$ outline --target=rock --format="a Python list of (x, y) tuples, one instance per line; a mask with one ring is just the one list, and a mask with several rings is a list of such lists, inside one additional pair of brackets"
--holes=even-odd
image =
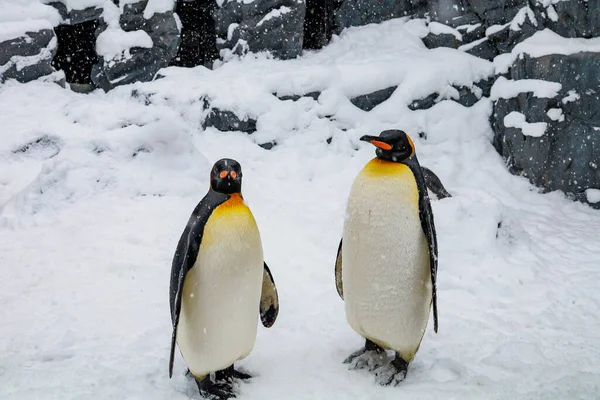
[(394, 18), (422, 13), (427, 10), (427, 0), (342, 0), (338, 0), (339, 6), (335, 12), (334, 23), (334, 32), (338, 34), (345, 28), (356, 26), (360, 26), (373, 23), (379, 23)]
[(58, 41), (58, 49), (54, 58), (52, 64), (57, 70), (64, 70), (68, 83), (78, 85), (88, 85), (90, 90), (93, 89), (91, 79), (91, 74), (92, 66), (99, 61), (95, 48), (96, 37), (95, 32), (99, 25), (98, 20), (91, 20), (89, 21), (80, 23), (73, 25), (61, 25), (55, 28)]
[(461, 26), (481, 24), (482, 20), (473, 12), (466, 1), (460, 0), (446, 0), (442, 1), (436, 0), (427, 0), (427, 7), (431, 20), (456, 28)]
[[(563, 86), (555, 98), (535, 98), (532, 93), (521, 93), (518, 97), (509, 99), (500, 99), (495, 102), (492, 124), (495, 133), (494, 144), (499, 153), (507, 159), (511, 172), (524, 175), (534, 184), (548, 191), (560, 190), (581, 201), (586, 201), (585, 190), (591, 187), (600, 187), (600, 172), (598, 165), (600, 158), (600, 115), (598, 101), (600, 94), (600, 53), (578, 53), (571, 55), (549, 55), (537, 58), (524, 55), (516, 60), (510, 71), (510, 79), (541, 79), (559, 83)], [(519, 112), (526, 116), (527, 123), (542, 122), (547, 124), (545, 132), (541, 137), (525, 136), (521, 129), (504, 126), (504, 117), (514, 111)]]
[(60, 25), (74, 25), (99, 19), (103, 11), (100, 1), (97, 6), (94, 6), (82, 9), (75, 9), (67, 10), (66, 5), (59, 1), (54, 1), (47, 4), (56, 9), (59, 13), (62, 20)]
[(8, 33), (4, 36), (6, 40), (0, 42), (0, 82), (10, 79), (15, 79), (21, 82), (28, 82), (52, 74), (56, 71), (52, 66), (52, 60), (57, 48), (57, 39), (50, 23), (44, 20), (25, 20), (27, 21), (10, 22), (2, 23)]
[(426, 37), (422, 38), (422, 40), (426, 47), (430, 49), (441, 47), (445, 47), (457, 49), (462, 43), (452, 34), (445, 33), (439, 34), (429, 33)]
[(142, 33), (137, 36), (144, 40), (135, 46), (123, 49), (119, 54), (100, 54), (99, 62), (92, 67), (92, 82), (107, 91), (117, 86), (140, 81), (151, 81), (159, 69), (167, 66), (177, 53), (180, 39), (180, 33), (178, 25), (172, 10), (167, 12), (155, 13), (147, 19), (143, 14), (149, 0), (142, 0), (138, 2), (125, 5), (122, 15), (115, 16), (115, 9), (102, 15), (109, 20), (103, 20), (98, 31), (98, 38), (102, 35), (111, 34), (106, 40), (110, 45), (114, 38), (133, 33)]
[(424, 110), (432, 107), (439, 102), (447, 99), (452, 100), (466, 107), (470, 107), (479, 101), (483, 97), (489, 97), (492, 84), (493, 84), (493, 78), (489, 78), (478, 82), (471, 87), (463, 86), (452, 86), (454, 92), (452, 98), (448, 95), (440, 97), (439, 93), (433, 93), (424, 98), (412, 101), (408, 106), (409, 109), (413, 110)]
[(217, 38), (213, 16), (218, 4), (213, 0), (197, 0), (187, 1), (181, 0), (177, 2), (176, 12), (180, 19), (182, 24), (181, 41), (177, 55), (171, 64), (186, 67), (193, 67), (199, 65), (203, 65), (208, 68), (212, 68), (212, 62), (219, 58), (216, 40)]
[(204, 102), (204, 110), (210, 109), (210, 111), (202, 123), (202, 128), (205, 129), (212, 126), (220, 131), (241, 131), (250, 134), (254, 133), (256, 130), (256, 119), (246, 117), (242, 118), (238, 117), (234, 112), (226, 110), (222, 110), (216, 107), (211, 108), (209, 100), (205, 99)]
[(350, 99), (351, 103), (357, 107), (364, 111), (370, 111), (378, 105), (389, 99), (397, 88), (397, 85), (389, 88), (383, 89), (369, 94), (363, 95)]
[(481, 20), (486, 22), (486, 26), (501, 25), (506, 23), (512, 21), (522, 7), (529, 6), (530, 1), (526, 0), (467, 0), (471, 10)]
[(336, 0), (306, 0), (306, 10), (304, 24), (303, 49), (319, 49), (325, 46), (331, 38), (333, 31), (334, 17), (336, 9)]
[(255, 52), (269, 51), (275, 58), (286, 59), (295, 58), (301, 54), (303, 41), (306, 6), (303, 0), (255, 0), (247, 4), (229, 0), (215, 11), (216, 32), (218, 37), (217, 44), (223, 55), (233, 54), (242, 55), (248, 52)]
[(301, 95), (288, 95), (278, 96), (276, 93), (275, 96), (277, 97), (282, 101), (290, 100), (294, 101), (298, 101), (300, 98), (305, 97), (309, 97), (316, 101), (317, 101), (319, 97), (321, 94), (321, 92), (317, 91), (313, 92), (311, 92)]

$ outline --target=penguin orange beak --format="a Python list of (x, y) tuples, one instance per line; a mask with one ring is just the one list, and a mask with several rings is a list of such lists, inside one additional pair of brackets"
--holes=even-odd
[(360, 138), (361, 141), (366, 141), (379, 148), (383, 150), (391, 150), (392, 146), (389, 144), (380, 140), (380, 138), (376, 136), (372, 136), (366, 135)]

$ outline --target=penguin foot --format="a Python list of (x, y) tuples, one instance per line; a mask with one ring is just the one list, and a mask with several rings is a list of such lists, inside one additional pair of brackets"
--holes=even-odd
[(218, 382), (232, 382), (236, 379), (243, 380), (247, 380), (252, 378), (252, 376), (248, 374), (241, 371), (235, 369), (233, 364), (231, 366), (225, 369), (217, 371), (215, 374), (215, 380)]
[(372, 371), (384, 365), (387, 361), (387, 355), (384, 349), (367, 339), (365, 347), (353, 353), (344, 360), (344, 364), (350, 364), (349, 368), (350, 370), (365, 369)]
[(408, 366), (408, 363), (397, 354), (393, 361), (389, 364), (378, 369), (375, 372), (376, 379), (379, 384), (383, 386), (396, 386), (406, 378)]
[(234, 393), (232, 385), (228, 383), (213, 383), (210, 378), (210, 374), (201, 380), (196, 379), (196, 381), (201, 397), (208, 400), (226, 400), (237, 397), (235, 393)]

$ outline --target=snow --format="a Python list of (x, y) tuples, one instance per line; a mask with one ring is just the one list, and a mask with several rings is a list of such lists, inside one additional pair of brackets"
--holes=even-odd
[(2, 42), (24, 36), (29, 32), (36, 32), (47, 29), (52, 31), (53, 27), (52, 25), (48, 20), (38, 19), (31, 20), (7, 22), (0, 23), (0, 42)]
[[(117, 59), (132, 57), (129, 50), (134, 47), (152, 48), (153, 44), (152, 38), (144, 30), (129, 31), (125, 31), (120, 27), (119, 20), (119, 8), (114, 4), (107, 2), (104, 7), (103, 18), (108, 26), (107, 29), (100, 33), (96, 39), (96, 50), (99, 55), (103, 56), (105, 60), (110, 61)], [(120, 5), (124, 8), (124, 2)]]
[(458, 30), (446, 25), (442, 24), (438, 22), (430, 22), (428, 25), (430, 32), (436, 35), (446, 34), (450, 34), (454, 36), (457, 40), (462, 41), (462, 35)]
[(548, 124), (544, 122), (528, 123), (524, 114), (514, 111), (504, 117), (503, 121), (506, 128), (516, 128), (521, 129), (524, 135), (534, 137), (539, 137), (543, 136), (545, 132)]
[(53, 7), (40, 3), (39, 0), (2, 0), (0, 3), (0, 24), (13, 21), (38, 20), (42, 20), (44, 19), (50, 22), (52, 26), (56, 26), (60, 23), (61, 19), (59, 12)]
[[(211, 163), (224, 156), (239, 160), (244, 171), (243, 192), (261, 230), (265, 256), (280, 292), (281, 312), (273, 329), (260, 329), (254, 351), (239, 365), (256, 377), (240, 387), (241, 399), (479, 399), (596, 399), (600, 369), (600, 322), (597, 317), (600, 213), (557, 192), (542, 195), (523, 178), (511, 175), (491, 143), (491, 100), (484, 98), (470, 108), (445, 100), (426, 110), (410, 111), (409, 102), (457, 83), (467, 85), (493, 71), (492, 64), (452, 49), (427, 50), (402, 20), (380, 24), (345, 30), (329, 47), (293, 60), (279, 61), (260, 55), (234, 59), (215, 70), (171, 68), (162, 70), (163, 78), (83, 95), (40, 81), (22, 84), (11, 81), (0, 86), (0, 134), (0, 385), (1, 399), (199, 399), (195, 384), (184, 375), (186, 365), (177, 353), (173, 380), (168, 380), (168, 355), (171, 332), (168, 299), (170, 266), (176, 243), (193, 208), (207, 191)], [(364, 343), (346, 322), (343, 303), (335, 291), (333, 266), (342, 228), (348, 191), (357, 173), (374, 154), (374, 147), (357, 139), (395, 126), (411, 133), (421, 163), (436, 172), (454, 197), (432, 202), (440, 249), (438, 281), (440, 332), (435, 336), (430, 325), (405, 381), (398, 388), (380, 388), (368, 371), (349, 371), (341, 361)], [(258, 118), (256, 133), (202, 131), (204, 97), (210, 96), (211, 104)], [(383, 88), (398, 84), (394, 96), (368, 113), (353, 107), (347, 97)], [(281, 102), (273, 94), (301, 94), (320, 89), (318, 102), (310, 98)], [(255, 145), (266, 138), (277, 138), (278, 145), (270, 152)]]
[(552, 98), (557, 96), (562, 87), (561, 83), (534, 79), (509, 80), (504, 77), (499, 77), (495, 82), (491, 89), (490, 99), (495, 100), (502, 98), (507, 99), (517, 97), (520, 93), (532, 92), (534, 97), (543, 98)]
[(596, 189), (590, 188), (585, 191), (587, 199), (588, 202), (592, 203), (596, 203), (600, 202), (600, 189)]
[(159, 13), (163, 13), (173, 11), (175, 6), (175, 0), (149, 0), (144, 11), (143, 15), (145, 19), (150, 19), (154, 14)]
[(537, 32), (532, 36), (519, 43), (513, 48), (512, 52), (500, 55), (495, 58), (494, 63), (498, 74), (505, 73), (515, 60), (522, 54), (527, 54), (533, 58), (537, 58), (552, 54), (569, 55), (581, 52), (600, 52), (600, 38), (592, 38), (588, 39), (578, 38), (564, 38), (547, 28)]
[(272, 10), (268, 13), (258, 22), (256, 26), (260, 26), (264, 23), (272, 19), (272, 18), (276, 18), (288, 13), (292, 11), (289, 7), (285, 6), (281, 6), (281, 7)]
[(521, 8), (513, 19), (510, 24), (510, 29), (513, 31), (520, 31), (522, 26), (528, 18), (533, 25), (533, 26), (537, 26), (537, 21), (534, 12), (529, 6)]
[(130, 31), (125, 31), (117, 29), (107, 29), (98, 36), (96, 44), (97, 53), (107, 59), (112, 59), (119, 56), (134, 47), (152, 48), (153, 42), (150, 36), (144, 30)]
[(565, 104), (576, 101), (576, 100), (580, 99), (580, 95), (574, 90), (570, 90), (567, 94), (561, 101), (564, 105)]
[(562, 122), (566, 119), (565, 118), (563, 111), (561, 108), (552, 108), (547, 111), (547, 114), (550, 119), (556, 121)]
[(87, 8), (99, 8), (103, 7), (107, 0), (41, 0), (47, 3), (57, 2), (66, 5), (67, 11), (76, 10), (83, 10)]

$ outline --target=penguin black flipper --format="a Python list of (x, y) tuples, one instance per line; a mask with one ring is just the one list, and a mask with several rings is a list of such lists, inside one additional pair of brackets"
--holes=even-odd
[(216, 192), (211, 189), (195, 208), (192, 213), (178, 243), (172, 264), (170, 283), (170, 306), (173, 329), (170, 352), (169, 371), (169, 376), (171, 379), (173, 369), (178, 323), (181, 310), (182, 294), (186, 274), (193, 267), (199, 252), (200, 246), (205, 225), (213, 211), (218, 206), (228, 200), (230, 196), (225, 194)]
[(401, 162), (410, 168), (415, 178), (419, 193), (419, 211), (422, 228), (428, 242), (429, 249), (432, 292), (432, 300), (434, 324), (434, 330), (437, 334), (438, 328), (438, 322), (437, 299), (436, 285), (438, 258), (438, 247), (433, 215), (430, 202), (424, 175), (416, 155), (413, 156)]
[(338, 294), (342, 300), (344, 299), (343, 294), (342, 268), (342, 249), (343, 237), (340, 241), (338, 248), (335, 265), (335, 279), (336, 287)]
[(260, 315), (261, 321), (264, 327), (269, 328), (275, 323), (279, 310), (278, 295), (275, 283), (274, 282), (273, 277), (265, 261), (264, 263), (263, 279), (260, 306)]
[(444, 198), (453, 197), (446, 189), (437, 175), (431, 170), (426, 167), (422, 166), (421, 167), (427, 188), (433, 192), (440, 200)]

